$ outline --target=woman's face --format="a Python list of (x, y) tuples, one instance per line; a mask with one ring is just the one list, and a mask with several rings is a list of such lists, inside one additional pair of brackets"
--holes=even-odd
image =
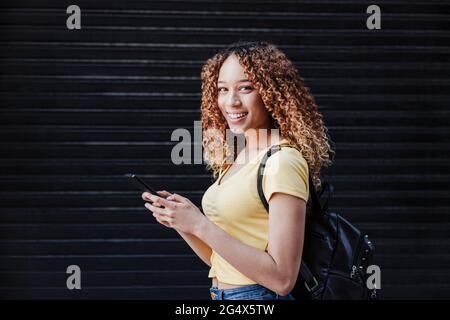
[(222, 113), (226, 119), (230, 130), (235, 134), (245, 133), (249, 129), (259, 129), (263, 128), (267, 129), (271, 129), (271, 118), (265, 107), (260, 95), (252, 83), (248, 80), (243, 68), (240, 64), (236, 56), (232, 54), (223, 63), (219, 72), (218, 83), (218, 105)]

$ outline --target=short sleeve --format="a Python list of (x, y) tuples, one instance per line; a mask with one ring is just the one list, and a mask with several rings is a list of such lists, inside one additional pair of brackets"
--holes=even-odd
[(280, 192), (298, 197), (306, 201), (307, 203), (309, 194), (309, 174), (308, 163), (297, 149), (293, 148), (283, 148), (274, 154), (267, 160), (263, 180), (263, 190), (268, 203), (273, 193)]

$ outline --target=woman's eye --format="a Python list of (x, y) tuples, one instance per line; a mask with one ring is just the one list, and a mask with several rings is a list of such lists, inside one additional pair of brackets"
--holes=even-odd
[[(240, 87), (239, 90), (251, 90), (254, 88), (250, 86), (242, 86), (244, 87)], [(223, 92), (227, 91), (227, 88), (223, 87), (219, 87), (218, 90), (218, 92)]]

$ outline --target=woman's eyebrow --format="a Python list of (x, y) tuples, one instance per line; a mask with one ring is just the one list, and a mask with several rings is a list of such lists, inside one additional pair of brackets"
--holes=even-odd
[[(242, 79), (237, 82), (250, 82), (250, 80), (246, 79)], [(219, 80), (218, 83), (225, 83), (225, 81)]]

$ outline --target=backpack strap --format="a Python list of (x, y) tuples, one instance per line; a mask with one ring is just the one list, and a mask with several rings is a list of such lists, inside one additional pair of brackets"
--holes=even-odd
[(325, 212), (328, 210), (328, 206), (330, 199), (331, 199), (334, 192), (334, 188), (332, 184), (331, 185), (328, 181), (324, 181), (323, 184), (321, 192), (319, 196), (319, 200), (325, 192), (326, 190), (327, 192), (327, 196), (324, 202), (322, 204), (321, 202), (322, 211)]
[[(282, 144), (273, 146), (269, 149), (261, 161), (260, 165), (258, 169), (257, 186), (259, 196), (262, 202), (268, 213), (269, 213), (269, 205), (264, 195), (262, 185), (262, 181), (267, 160), (272, 155), (281, 150), (282, 146), (293, 147), (287, 144)], [(300, 266), (300, 274), (303, 281), (307, 290), (311, 292), (315, 290), (319, 285), (317, 280), (312, 273), (307, 265), (303, 259)], [(323, 211), (310, 174), (309, 174), (309, 190), (310, 198), (312, 202), (312, 214), (321, 214)]]
[[(262, 159), (260, 165), (258, 169), (257, 186), (258, 193), (261, 200), (265, 208), (269, 213), (269, 205), (267, 201), (263, 192), (262, 183), (263, 178), (267, 160), (272, 155), (281, 150), (282, 146), (292, 147), (288, 144), (283, 144), (277, 145), (271, 147)], [(311, 175), (309, 175), (309, 192), (310, 198), (312, 202), (312, 209), (311, 214), (320, 214), (323, 212), (321, 204), (312, 180)]]

